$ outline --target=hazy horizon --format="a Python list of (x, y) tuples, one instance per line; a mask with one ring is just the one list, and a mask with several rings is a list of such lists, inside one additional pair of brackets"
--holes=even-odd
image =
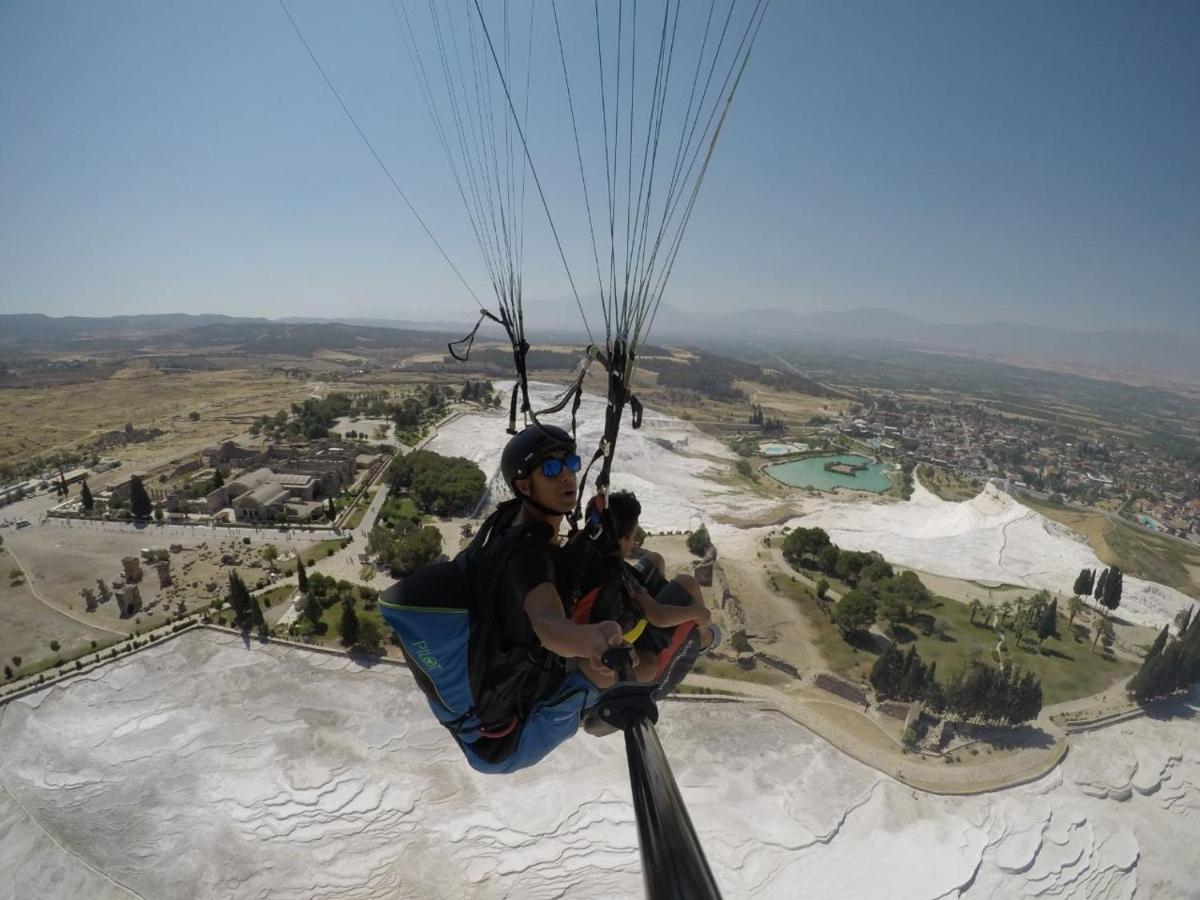
[[(1146, 7), (1018, 4), (1002, 7), (920, 4), (892, 9), (852, 3), (829, 8), (774, 4), (730, 113), (663, 303), (685, 312), (777, 308), (803, 314), (857, 308), (884, 308), (936, 324), (1005, 322), (1085, 330), (1200, 331), (1200, 6), (1173, 3)], [(0, 112), (7, 134), (0, 146), (0, 311), (95, 316), (180, 312), (247, 316), (456, 320), (469, 318), (475, 305), (402, 204), (329, 94), (278, 4), (217, 2), (198, 9), (51, 3), (0, 7)], [(344, 98), (410, 197), (480, 296), (489, 301), (483, 267), (386, 3), (329, 8), (308, 0), (288, 4)], [(533, 64), (546, 78), (536, 91), (530, 142), (557, 216), (568, 222), (582, 204), (556, 54), (539, 40)], [(533, 299), (570, 296), (541, 208), (527, 202), (526, 295)], [(565, 238), (573, 269), (587, 273), (578, 220)], [(563, 7), (568, 53), (584, 50), (576, 11)]]

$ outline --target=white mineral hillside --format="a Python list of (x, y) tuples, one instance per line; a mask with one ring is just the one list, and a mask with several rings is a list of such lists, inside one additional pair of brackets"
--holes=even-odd
[[(901, 504), (857, 503), (827, 500), (789, 525), (825, 528), (838, 545), (848, 549), (878, 551), (891, 562), (938, 574), (993, 583), (1001, 582), (1067, 593), (1081, 569), (1103, 566), (1083, 539), (1063, 526), (1026, 507), (990, 483), (975, 499), (959, 503), (944, 501), (916, 483), (911, 501)], [(1194, 601), (1172, 588), (1126, 576), (1119, 615), (1137, 623), (1159, 628)]]
[[(0, 897), (77, 900), (208, 898), (637, 898), (643, 893), (622, 738), (576, 736), (534, 769), (503, 777), (475, 775), (428, 710), (405, 669), (385, 665), (365, 670), (347, 659), (203, 630), (192, 632), (0, 707)], [(739, 704), (667, 702), (658, 728), (718, 882), (727, 898), (826, 898), (1195, 897), (1195, 850), (1200, 838), (1200, 718), (1142, 719), (1073, 738), (1071, 754), (1053, 773), (1022, 787), (970, 798), (924, 795), (854, 761), (789, 719)]]
[[(696, 528), (711, 520), (711, 513), (751, 515), (776, 506), (710, 480), (729, 468), (737, 457), (722, 443), (677, 418), (646, 410), (642, 428), (634, 430), (625, 419), (620, 433), (612, 483), (613, 489), (633, 489), (643, 504), (642, 525), (652, 531)], [(448, 455), (463, 456), (477, 463), (490, 478), (498, 469), (502, 449), (507, 439), (507, 402), (503, 412), (463, 415), (444, 427), (428, 446), (431, 450)], [(606, 401), (602, 398), (586, 394), (577, 416), (577, 435), (585, 466), (602, 437)], [(553, 386), (531, 384), (532, 403), (537, 407), (549, 406), (557, 399)], [(570, 429), (570, 413), (548, 416), (543, 420)], [(512, 388), (510, 382), (498, 384), (502, 394)]]
[[(878, 551), (893, 563), (953, 577), (1068, 592), (1081, 568), (1103, 566), (1080, 536), (1024, 506), (991, 485), (973, 500), (961, 503), (943, 501), (917, 483), (911, 500), (905, 503), (831, 497), (813, 498), (797, 491), (795, 509), (799, 516), (789, 525), (826, 528), (835, 542), (846, 549)], [(714, 524), (713, 516), (748, 518), (778, 506), (711, 480), (729, 469), (736, 456), (722, 444), (680, 419), (647, 410), (642, 429), (622, 428), (612, 487), (634, 489), (643, 505), (643, 525), (649, 530), (688, 529), (707, 524), (722, 554), (752, 558), (753, 549), (767, 529), (741, 529)], [(490, 475), (496, 471), (506, 435), (506, 413), (463, 415), (445, 428), (429, 445), (434, 451), (473, 459)], [(1120, 616), (1141, 624), (1159, 628), (1194, 600), (1171, 588), (1126, 576)], [(590, 452), (597, 446), (602, 430), (605, 401), (587, 394), (578, 415), (580, 446)], [(555, 396), (551, 386), (532, 385), (535, 405), (551, 405)], [(569, 427), (569, 419), (559, 415), (549, 420)]]

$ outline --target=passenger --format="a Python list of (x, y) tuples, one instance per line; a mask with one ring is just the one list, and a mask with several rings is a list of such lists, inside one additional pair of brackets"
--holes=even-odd
[[(705, 604), (701, 588), (692, 575), (680, 574), (670, 581), (665, 578), (665, 564), (661, 555), (641, 548), (636, 539), (642, 506), (633, 493), (621, 490), (607, 497), (605, 509), (600, 515), (604, 533), (599, 550), (590, 545), (586, 533), (573, 543), (570, 554), (576, 568), (577, 600), (571, 613), (578, 623), (613, 619), (627, 632), (638, 631), (639, 618), (647, 623), (633, 643), (641, 657), (632, 674), (640, 682), (663, 681), (669, 661), (680, 651), (693, 628), (696, 632), (687, 669), (697, 656), (719, 644), (720, 632)], [(686, 673), (686, 669), (667, 687), (667, 693)]]

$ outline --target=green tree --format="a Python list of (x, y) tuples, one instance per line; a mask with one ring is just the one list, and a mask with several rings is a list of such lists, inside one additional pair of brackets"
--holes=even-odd
[(876, 612), (876, 601), (868, 592), (856, 589), (848, 592), (834, 605), (832, 615), (833, 621), (847, 639), (866, 631), (875, 622)]
[(243, 580), (235, 570), (229, 574), (229, 582), (226, 600), (232, 608), (234, 615), (234, 622), (237, 627), (245, 629), (262, 620), (262, 614), (256, 599), (252, 597)]
[(1040, 616), (1037, 626), (1037, 635), (1040, 643), (1056, 633), (1057, 605), (1057, 600), (1053, 600), (1050, 604), (1045, 606)]
[(819, 601), (824, 601), (828, 593), (830, 586), (830, 584), (827, 578), (821, 577), (816, 584), (816, 596)]
[(359, 640), (360, 626), (352, 599), (345, 599), (342, 604), (342, 611), (339, 623), (339, 633), (342, 645), (349, 647), (354, 646)]
[(435, 526), (422, 526), (390, 541), (386, 548), (386, 561), (393, 576), (398, 578), (412, 573), (432, 563), (442, 554), (442, 534)]
[(1079, 613), (1084, 609), (1084, 603), (1079, 596), (1073, 595), (1068, 602), (1069, 620), (1068, 622), (1069, 626), (1073, 625), (1074, 620)]
[(89, 486), (85, 479), (82, 484), (80, 496), (81, 506), (84, 511), (89, 513), (93, 511), (94, 507), (94, 499)]
[(361, 649), (368, 652), (377, 653), (381, 651), (384, 638), (384, 633), (375, 619), (371, 617), (365, 617), (360, 620), (357, 646)]
[(1093, 590), (1094, 584), (1095, 574), (1090, 568), (1083, 568), (1075, 580), (1073, 587), (1073, 594), (1080, 596), (1089, 596)]
[(820, 551), (817, 560), (817, 568), (824, 573), (828, 575), (834, 575), (837, 567), (838, 561), (841, 555), (840, 549), (835, 545), (831, 544)]
[(210, 490), (216, 490), (224, 486), (225, 480), (222, 471), (218, 468), (214, 468), (213, 474), (210, 483)]
[(831, 546), (831, 542), (827, 532), (820, 528), (797, 528), (790, 532), (786, 537), (783, 543), (783, 552), (786, 559), (794, 565), (803, 566), (810, 568), (816, 565), (817, 560), (824, 549)]
[(898, 692), (901, 678), (903, 674), (903, 656), (892, 641), (883, 653), (878, 656), (869, 675), (869, 680), (876, 692), (881, 698), (888, 699), (895, 697)]
[(309, 586), (307, 575), (301, 554), (297, 551), (297, 571), (298, 587), (301, 593), (307, 593)]
[(1105, 589), (1109, 575), (1109, 571), (1106, 567), (1095, 580), (1094, 591), (1093, 595), (1098, 604), (1100, 604), (1104, 595)]
[(1108, 577), (1105, 583), (1103, 593), (1100, 599), (1105, 608), (1111, 613), (1117, 609), (1122, 598), (1123, 586), (1123, 574), (1118, 566), (1113, 566), (1108, 571)]
[(317, 597), (309, 595), (305, 595), (303, 603), (302, 612), (315, 629), (321, 626), (324, 609), (320, 601)]
[(135, 475), (130, 477), (130, 508), (134, 519), (144, 520), (150, 517), (153, 511), (153, 503), (143, 483), (141, 476)]
[(703, 557), (711, 546), (711, 542), (706, 526), (702, 526), (687, 537), (687, 548), (694, 556)]

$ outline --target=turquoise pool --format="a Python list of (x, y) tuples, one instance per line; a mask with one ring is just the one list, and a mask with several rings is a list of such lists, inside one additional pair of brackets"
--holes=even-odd
[[(891, 470), (891, 465), (873, 462), (863, 457), (851, 454), (818, 456), (767, 466), (764, 470), (768, 475), (785, 484), (798, 487), (811, 487), (824, 491), (831, 491), (840, 488), (881, 493), (889, 489), (892, 483), (887, 473)], [(851, 475), (828, 471), (824, 468), (827, 463), (841, 463), (853, 466), (866, 465), (865, 469)]]

